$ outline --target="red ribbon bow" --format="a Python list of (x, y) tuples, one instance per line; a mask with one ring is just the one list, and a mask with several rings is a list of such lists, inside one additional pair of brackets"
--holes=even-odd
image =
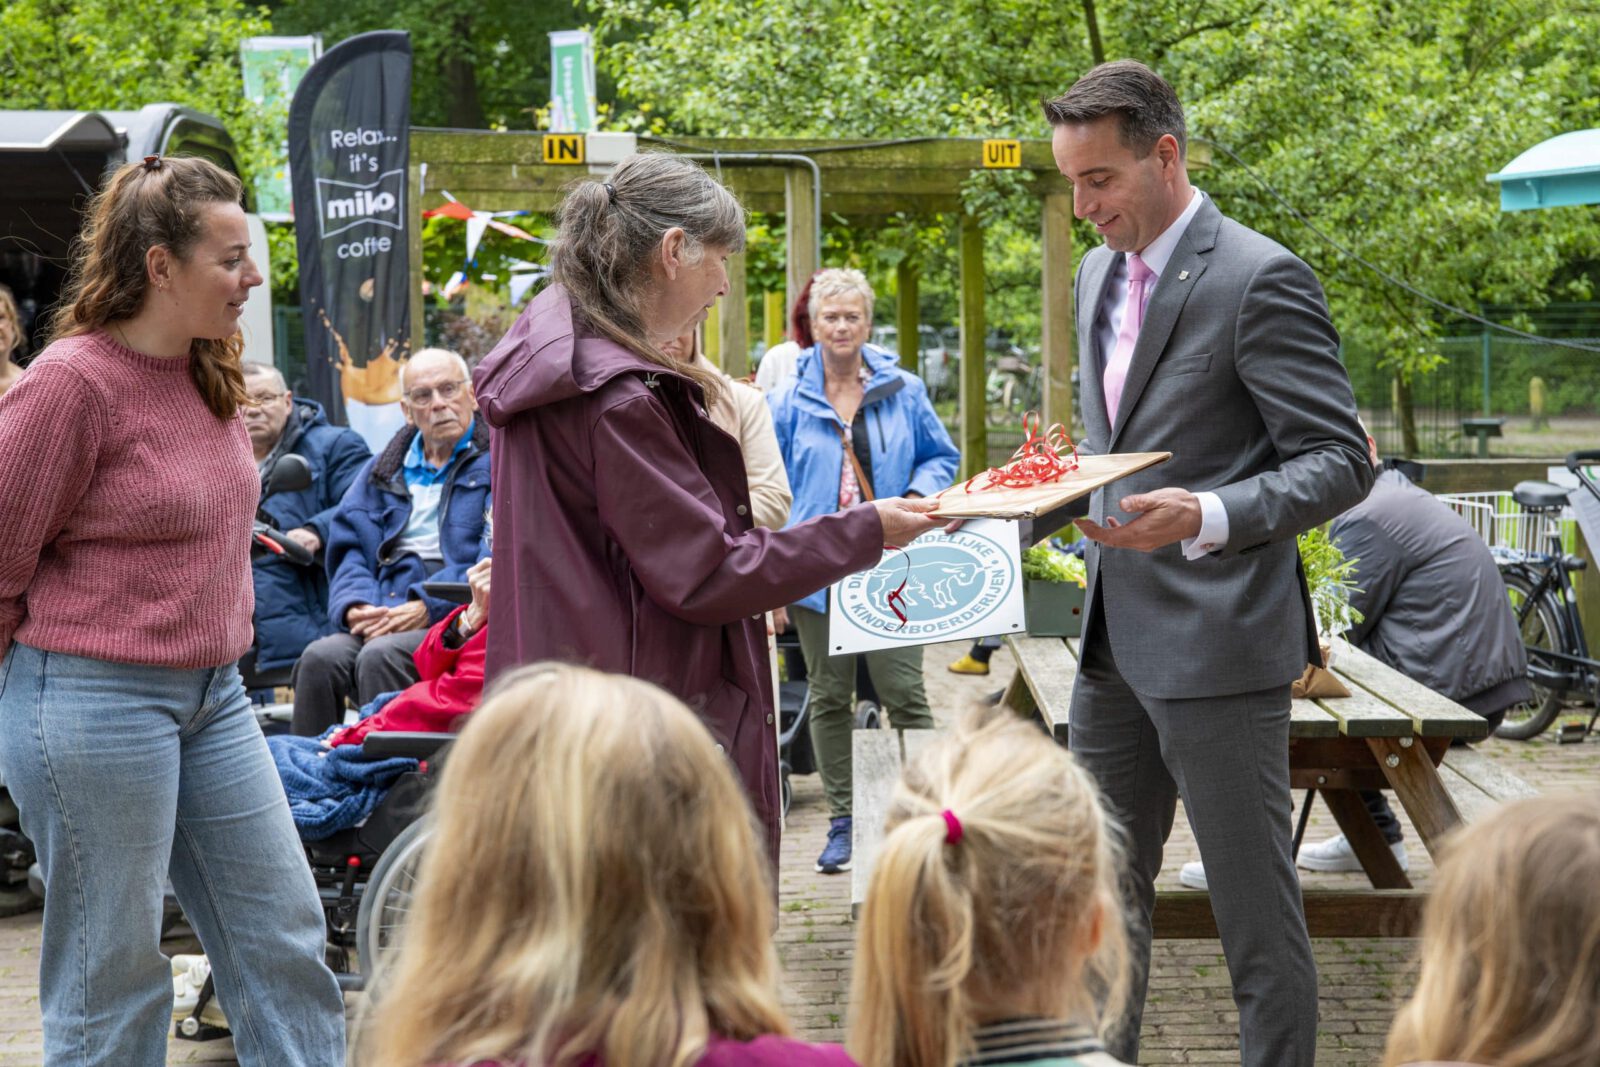
[[(988, 480), (978, 488), (982, 490), (998, 488), (1023, 488), (1056, 482), (1079, 467), (1078, 449), (1061, 423), (1055, 423), (1041, 433), (1042, 419), (1038, 412), (1030, 411), (1023, 416), (1023, 428), (1027, 437), (1004, 466), (990, 469), (969, 479), (964, 486), (964, 491), (972, 491), (973, 484), (981, 478)], [(1069, 449), (1070, 456), (1062, 455)]]

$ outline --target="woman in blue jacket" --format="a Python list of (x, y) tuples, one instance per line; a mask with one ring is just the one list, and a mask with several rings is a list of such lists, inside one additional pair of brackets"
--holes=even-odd
[[(819, 271), (811, 285), (810, 320), (816, 343), (801, 354), (794, 377), (770, 396), (774, 424), (794, 496), (789, 526), (877, 497), (920, 497), (945, 489), (955, 476), (960, 455), (936, 414), (921, 380), (900, 368), (895, 355), (865, 344), (871, 329), (874, 294), (865, 276), (852, 268)], [(852, 699), (857, 657), (827, 655), (827, 590), (823, 588), (793, 606), (788, 615), (799, 633), (808, 676), (811, 737), (832, 817), (828, 840), (815, 869), (826, 874), (848, 870), (851, 864)], [(933, 723), (924, 692), (920, 646), (866, 652), (867, 669), (895, 728), (931, 728)]]

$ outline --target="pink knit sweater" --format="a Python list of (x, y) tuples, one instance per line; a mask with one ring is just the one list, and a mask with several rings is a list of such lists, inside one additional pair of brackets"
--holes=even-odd
[(188, 360), (151, 358), (127, 348), (101, 332), (50, 344), (0, 401), (0, 654), (15, 639), (36, 648), (105, 660), (182, 668), (213, 668), (235, 660), (251, 645), (253, 600), (248, 541), (260, 483), (242, 418), (221, 421), (208, 410), (188, 373)]

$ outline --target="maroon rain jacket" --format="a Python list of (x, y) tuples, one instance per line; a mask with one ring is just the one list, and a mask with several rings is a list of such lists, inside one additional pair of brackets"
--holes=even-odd
[(858, 506), (777, 532), (753, 527), (740, 445), (706, 416), (701, 389), (689, 379), (575, 325), (567, 293), (557, 284), (540, 294), (473, 374), (477, 398), (491, 429), (494, 585), (489, 627), (487, 679), (518, 665), (557, 659), (649, 680), (677, 695), (696, 711), (741, 777), (777, 861), (780, 811), (775, 715), (764, 614), (878, 562), (883, 548), (881, 523), (871, 505)]

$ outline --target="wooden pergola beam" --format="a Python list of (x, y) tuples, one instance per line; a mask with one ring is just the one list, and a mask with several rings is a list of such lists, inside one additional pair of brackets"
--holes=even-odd
[[(781, 138), (639, 138), (640, 148), (715, 157), (704, 161), (750, 210), (785, 215), (788, 241), (785, 308), (820, 264), (811, 170), (805, 160), (729, 158), (751, 154), (802, 156), (815, 163), (821, 182), (821, 209), (825, 214), (869, 221), (896, 213), (927, 214), (960, 212), (961, 440), (964, 473), (971, 474), (987, 466), (984, 280), (981, 225), (962, 209), (961, 187), (984, 164), (981, 138), (917, 138), (867, 142)], [(411, 132), (410, 186), (413, 212), (439, 206), (445, 190), (475, 209), (553, 213), (570, 185), (590, 174), (588, 167), (544, 164), (542, 131), (463, 131), (414, 128)], [(1032, 172), (1031, 190), (1044, 199), (1043, 328), (1041, 340), (1047, 420), (1071, 425), (1073, 343), (1070, 185), (1059, 175), (1047, 140), (1020, 141), (1020, 169)], [(730, 298), (740, 304), (722, 308), (710, 343), (731, 373), (743, 373), (747, 359), (749, 328), (742, 298), (742, 261), (730, 286)], [(903, 364), (915, 369), (919, 350), (916, 274), (908, 268), (897, 271), (899, 321)], [(415, 277), (412, 323), (421, 344), (420, 227), (413, 226), (409, 235)]]

